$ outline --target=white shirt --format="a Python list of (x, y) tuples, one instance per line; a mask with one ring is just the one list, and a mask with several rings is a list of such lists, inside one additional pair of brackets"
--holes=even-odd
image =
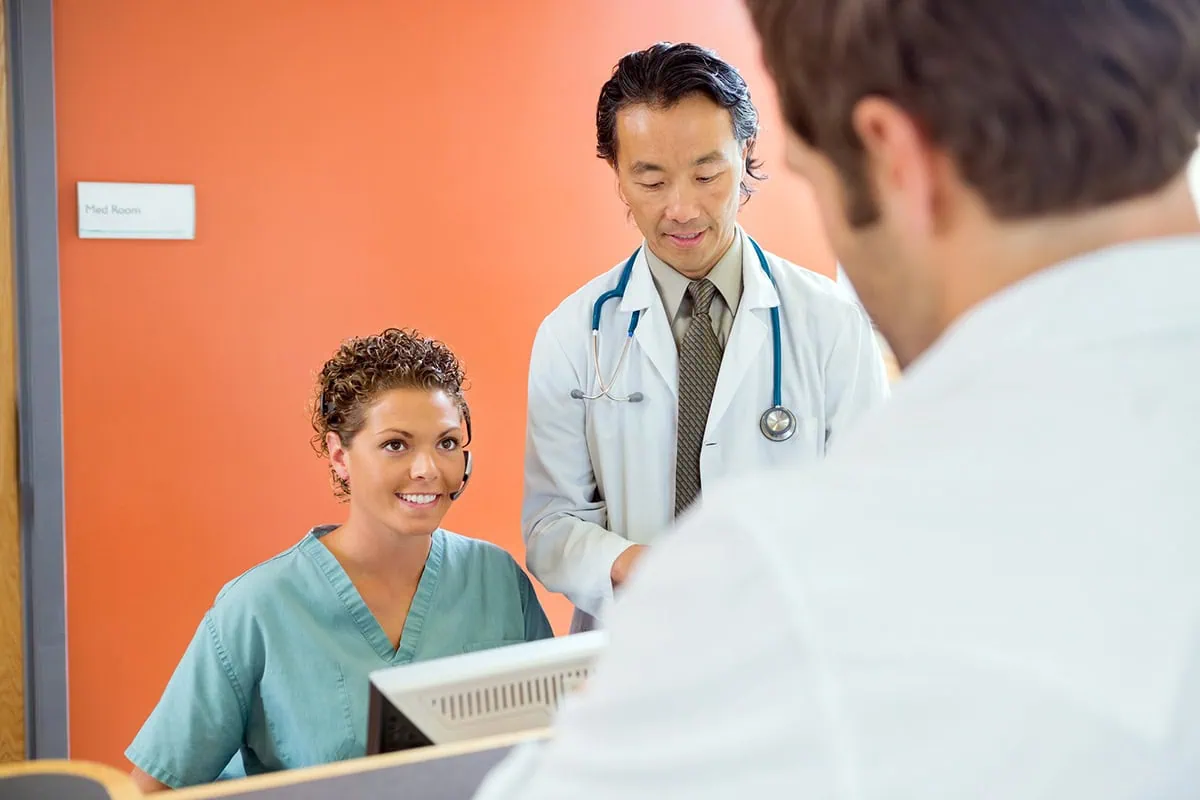
[(801, 798), (805, 800), (1177, 800), (1200, 797), (1200, 237), (1127, 245), (1056, 267), (1006, 290), (968, 313), (907, 373), (891, 400), (818, 465), (745, 477), (713, 490), (671, 536), (647, 554), (607, 621), (611, 643), (584, 691), (563, 708), (552, 742), (516, 752), (486, 783), (479, 798), (614, 800)]

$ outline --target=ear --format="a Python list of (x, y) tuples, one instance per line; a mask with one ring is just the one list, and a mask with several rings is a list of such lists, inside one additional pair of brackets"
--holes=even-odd
[[(736, 179), (740, 182), (744, 182), (748, 174), (748, 161), (750, 149), (754, 145), (755, 139), (751, 138), (742, 143), (739, 148), (739, 158), (736, 167)], [(747, 198), (743, 197), (742, 199), (743, 203)]]
[(340, 437), (337, 433), (331, 431), (326, 434), (325, 441), (329, 456), (331, 465), (339, 477), (344, 481), (349, 479), (349, 451), (342, 443)]
[(931, 234), (936, 224), (935, 214), (937, 202), (937, 168), (934, 150), (914, 119), (892, 102), (878, 97), (866, 97), (857, 104), (852, 114), (852, 124), (863, 145), (866, 176), (882, 213), (893, 217), (905, 228), (914, 233)]

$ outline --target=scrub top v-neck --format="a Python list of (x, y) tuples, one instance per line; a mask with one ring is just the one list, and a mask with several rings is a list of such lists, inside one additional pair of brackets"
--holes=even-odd
[(322, 571), (364, 638), (373, 648), (385, 666), (408, 663), (416, 659), (425, 625), (438, 584), (446, 549), (446, 535), (441, 529), (434, 533), (424, 569), (418, 583), (402, 630), (399, 646), (395, 648), (374, 615), (367, 606), (350, 578), (336, 558), (320, 540), (331, 528), (321, 528), (310, 534), (299, 545)]
[(224, 587), (203, 620), (157, 706), (125, 754), (131, 762), (155, 779), (175, 788), (232, 776), (327, 763), (365, 755), (369, 673), (375, 669), (553, 636), (528, 577), (505, 550), (489, 543), (440, 530), (434, 532), (426, 564), (395, 648), (338, 561), (320, 540), (334, 525), (314, 529), (292, 548), (247, 572)]

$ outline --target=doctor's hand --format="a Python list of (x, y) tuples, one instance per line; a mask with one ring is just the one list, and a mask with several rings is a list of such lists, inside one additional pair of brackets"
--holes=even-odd
[(646, 552), (647, 546), (634, 544), (625, 549), (614, 562), (610, 571), (610, 576), (613, 587), (617, 588), (628, 579), (637, 561)]

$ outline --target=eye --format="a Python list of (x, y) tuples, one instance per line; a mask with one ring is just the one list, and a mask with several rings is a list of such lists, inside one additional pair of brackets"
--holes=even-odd
[(452, 437), (448, 437), (439, 443), (439, 448), (448, 451), (453, 451), (459, 447), (459, 443), (458, 439)]
[(638, 184), (643, 188), (647, 190), (655, 190), (662, 187), (664, 183), (660, 182), (648, 183), (644, 183)]
[(697, 179), (700, 183), (708, 183), (712, 182), (716, 180), (720, 177), (722, 173), (717, 173), (717, 174), (705, 176), (698, 176)]
[(394, 439), (383, 443), (382, 448), (388, 452), (400, 452), (406, 449), (406, 445), (402, 440)]

